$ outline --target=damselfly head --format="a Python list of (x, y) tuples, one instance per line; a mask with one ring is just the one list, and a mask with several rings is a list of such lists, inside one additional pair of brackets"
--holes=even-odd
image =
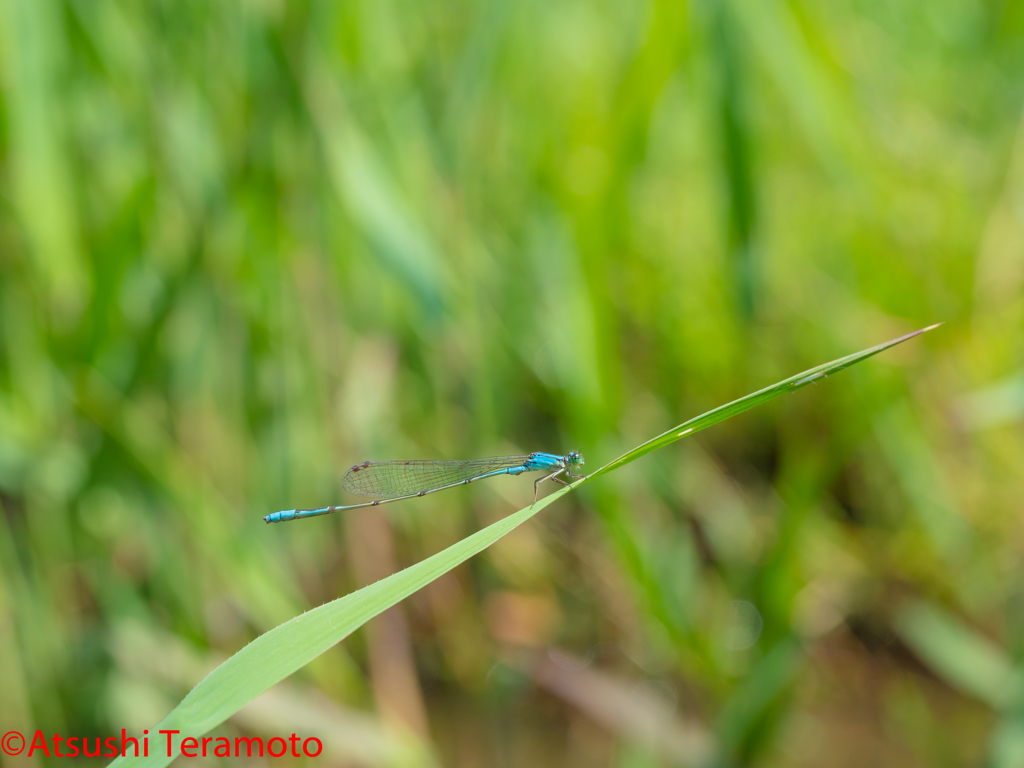
[(581, 465), (581, 466), (585, 464), (584, 458), (579, 451), (572, 451), (567, 457), (570, 466)]

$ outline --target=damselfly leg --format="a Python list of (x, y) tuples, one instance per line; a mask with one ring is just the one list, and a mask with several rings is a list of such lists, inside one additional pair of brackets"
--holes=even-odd
[(537, 502), (539, 493), (539, 485), (546, 480), (556, 480), (564, 485), (568, 485), (556, 476), (566, 471), (564, 467), (561, 467), (553, 473), (547, 476), (541, 478), (535, 481), (535, 496), (534, 505)]

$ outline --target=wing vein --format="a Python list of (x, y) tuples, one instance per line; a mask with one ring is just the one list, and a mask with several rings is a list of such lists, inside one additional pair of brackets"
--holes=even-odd
[(368, 461), (351, 467), (342, 480), (342, 485), (348, 493), (366, 498), (383, 499), (433, 490), (498, 470), (522, 465), (530, 456), (518, 455), (474, 459), (459, 461), (416, 460), (402, 461)]

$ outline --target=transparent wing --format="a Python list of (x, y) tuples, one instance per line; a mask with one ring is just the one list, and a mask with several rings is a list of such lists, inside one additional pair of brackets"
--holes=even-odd
[(456, 461), (419, 460), (401, 461), (367, 461), (351, 467), (342, 480), (342, 484), (346, 491), (352, 494), (368, 498), (385, 499), (415, 494), (421, 491), (429, 491), (477, 477), (501, 469), (520, 466), (529, 459), (529, 455), (516, 455)]

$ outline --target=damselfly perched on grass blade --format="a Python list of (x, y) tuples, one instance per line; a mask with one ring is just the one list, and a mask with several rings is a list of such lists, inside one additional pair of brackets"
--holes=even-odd
[(280, 522), (324, 515), (346, 510), (362, 508), (420, 496), (498, 475), (516, 475), (533, 471), (546, 471), (551, 472), (535, 482), (535, 504), (538, 496), (540, 483), (551, 480), (568, 485), (559, 475), (574, 478), (584, 477), (572, 473), (573, 468), (584, 465), (584, 459), (580, 452), (574, 451), (564, 456), (540, 452), (523, 455), (505, 456), (456, 461), (422, 460), (396, 461), (368, 461), (352, 466), (342, 480), (342, 485), (348, 493), (375, 500), (358, 504), (275, 512), (263, 518), (268, 523)]

